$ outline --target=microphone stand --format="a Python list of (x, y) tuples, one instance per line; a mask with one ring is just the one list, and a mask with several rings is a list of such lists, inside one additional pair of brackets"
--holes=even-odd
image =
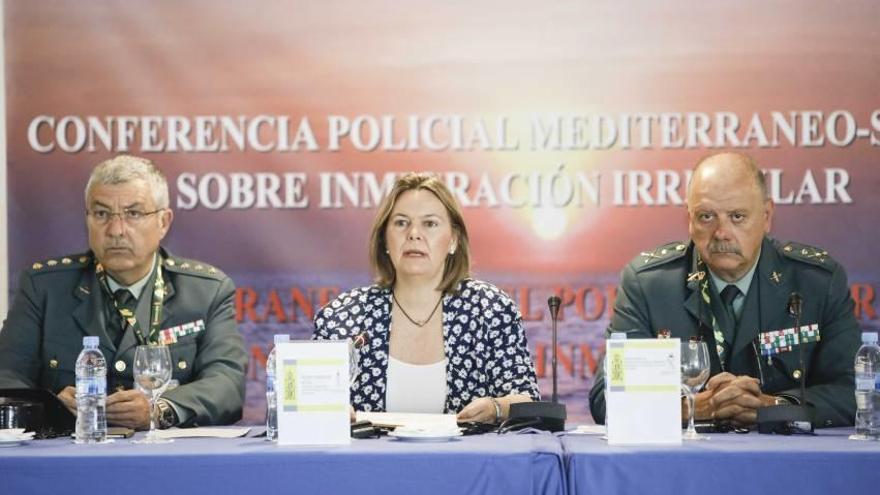
[(525, 402), (510, 404), (509, 419), (500, 426), (499, 432), (531, 426), (539, 429), (553, 432), (565, 430), (566, 406), (558, 402), (557, 391), (557, 325), (558, 313), (561, 302), (559, 296), (551, 296), (548, 300), (551, 318), (552, 346), (552, 392), (551, 401)]
[(808, 432), (813, 433), (814, 427), (815, 409), (813, 405), (806, 402), (805, 386), (806, 374), (804, 355), (804, 344), (801, 334), (802, 298), (798, 292), (792, 292), (789, 298), (788, 311), (795, 319), (795, 334), (798, 338), (800, 375), (799, 383), (800, 387), (800, 404), (763, 407), (757, 409), (757, 422), (759, 433), (774, 433), (789, 434), (793, 432)]

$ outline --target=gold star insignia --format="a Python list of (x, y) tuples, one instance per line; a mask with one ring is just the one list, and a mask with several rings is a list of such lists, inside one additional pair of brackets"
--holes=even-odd
[(32, 269), (35, 270), (39, 270), (43, 268), (43, 266), (41, 263), (37, 262), (32, 265)]

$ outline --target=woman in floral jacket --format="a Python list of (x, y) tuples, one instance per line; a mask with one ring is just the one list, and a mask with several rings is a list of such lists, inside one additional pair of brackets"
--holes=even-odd
[(520, 315), (515, 303), (494, 285), (469, 278), (470, 265), (467, 232), (458, 204), (446, 186), (436, 176), (412, 173), (401, 177), (380, 207), (372, 229), (370, 248), (371, 262), (376, 275), (376, 285), (347, 291), (320, 310), (315, 318), (315, 339), (353, 339), (358, 353), (358, 373), (351, 390), (352, 406), (358, 410), (369, 411), (457, 413), (459, 421), (497, 422), (507, 418), (510, 403), (539, 400), (539, 393)]

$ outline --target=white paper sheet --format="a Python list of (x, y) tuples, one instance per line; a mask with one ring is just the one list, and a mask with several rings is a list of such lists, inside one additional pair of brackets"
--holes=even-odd
[(170, 439), (179, 438), (236, 438), (245, 436), (250, 431), (250, 427), (226, 427), (222, 428), (208, 427), (196, 427), (194, 428), (172, 428), (164, 430), (159, 430), (158, 434), (160, 438)]
[(357, 421), (370, 421), (376, 426), (399, 427), (404, 427), (408, 429), (417, 429), (437, 431), (447, 431), (457, 428), (456, 415), (452, 414), (401, 413), (373, 412), (369, 412), (358, 411), (356, 415)]

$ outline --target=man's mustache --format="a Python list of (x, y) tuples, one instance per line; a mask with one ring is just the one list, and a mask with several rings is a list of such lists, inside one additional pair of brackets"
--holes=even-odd
[(104, 245), (104, 250), (115, 249), (122, 249), (133, 250), (130, 244), (126, 242), (111, 242)]
[(708, 249), (711, 254), (731, 254), (742, 255), (741, 249), (736, 245), (731, 243), (721, 242), (710, 242)]

